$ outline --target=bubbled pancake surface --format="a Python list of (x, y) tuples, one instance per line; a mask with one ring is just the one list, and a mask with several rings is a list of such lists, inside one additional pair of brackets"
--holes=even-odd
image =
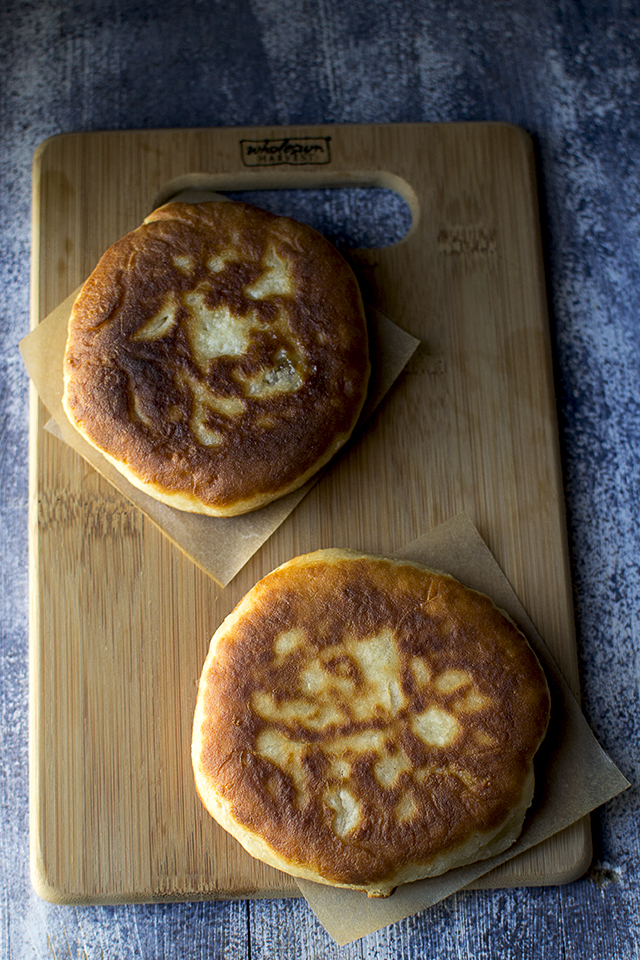
[(300, 486), (329, 460), (350, 435), (364, 403), (369, 373), (366, 324), (357, 282), (348, 264), (328, 241), (310, 227), (241, 203), (224, 201), (198, 204), (170, 203), (151, 214), (142, 225), (109, 248), (81, 290), (70, 317), (64, 372), (64, 407), (70, 420), (87, 440), (104, 453), (131, 482), (158, 499), (184, 510), (220, 515), (248, 512)]
[(366, 890), (370, 896), (386, 896), (400, 883), (427, 877), (502, 851), (518, 837), (533, 790), (533, 757), (544, 735), (550, 712), (546, 680), (532, 649), (511, 621), (486, 597), (418, 565), (339, 550), (321, 550), (290, 561), (262, 579), (215, 632), (202, 674), (194, 721), (192, 756), (197, 789), (208, 811), (255, 856), (291, 874), (326, 883)]

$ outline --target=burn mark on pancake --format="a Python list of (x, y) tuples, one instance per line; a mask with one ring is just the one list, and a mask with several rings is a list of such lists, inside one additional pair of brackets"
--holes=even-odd
[(297, 729), (301, 727), (309, 731), (323, 730), (332, 726), (338, 726), (345, 722), (346, 718), (344, 713), (337, 704), (302, 698), (290, 699), (283, 703), (278, 703), (271, 693), (262, 690), (251, 698), (251, 707), (261, 718), (270, 723)]
[(346, 639), (345, 646), (348, 655), (352, 657), (364, 679), (365, 687), (364, 695), (359, 696), (352, 705), (353, 715), (358, 720), (368, 720), (372, 718), (393, 717), (404, 705), (405, 699), (399, 684), (400, 666), (400, 656), (393, 631), (387, 628), (372, 636), (359, 640)]
[(423, 658), (418, 656), (410, 658), (410, 669), (414, 679), (418, 687), (426, 686), (430, 681), (432, 677), (432, 673), (430, 668)]
[(451, 745), (458, 737), (460, 730), (460, 726), (457, 720), (452, 714), (438, 706), (430, 706), (427, 710), (413, 717), (411, 721), (411, 729), (428, 747), (446, 747)]
[(278, 255), (273, 245), (270, 245), (262, 261), (263, 271), (258, 278), (252, 285), (245, 287), (245, 295), (253, 299), (259, 300), (276, 296), (292, 296), (295, 291), (294, 275), (289, 260)]
[(477, 712), (483, 710), (491, 705), (491, 699), (479, 692), (475, 687), (468, 690), (463, 697), (455, 701), (455, 709), (461, 712)]
[(208, 288), (204, 285), (182, 296), (188, 311), (185, 325), (190, 344), (192, 358), (202, 373), (206, 373), (212, 359), (223, 356), (240, 357), (247, 352), (251, 336), (254, 331), (263, 329), (264, 325), (255, 312), (250, 312), (241, 317), (224, 302), (211, 307), (206, 303)]
[(305, 632), (300, 628), (292, 627), (292, 628), (281, 632), (276, 637), (274, 643), (274, 650), (275, 658), (277, 663), (282, 663), (284, 659), (302, 646), (305, 641)]
[(360, 821), (360, 805), (354, 796), (346, 786), (340, 786), (328, 790), (324, 796), (324, 802), (334, 813), (332, 820), (333, 829), (338, 837), (344, 838), (356, 828)]
[(172, 333), (175, 328), (177, 322), (178, 304), (173, 293), (169, 293), (166, 298), (160, 311), (150, 318), (139, 328), (133, 333), (132, 341), (152, 341), (161, 339)]
[(178, 255), (173, 258), (173, 263), (180, 271), (187, 275), (189, 275), (193, 273), (195, 266), (195, 262), (193, 257), (186, 255)]
[(419, 812), (419, 807), (412, 792), (407, 792), (402, 794), (394, 810), (394, 815), (399, 824), (403, 824), (411, 821), (416, 817)]
[(233, 396), (226, 396), (212, 393), (202, 381), (181, 369), (176, 376), (176, 381), (179, 386), (186, 388), (191, 399), (191, 408), (188, 419), (189, 427), (197, 442), (206, 447), (215, 447), (222, 446), (225, 441), (225, 433), (221, 426), (221, 422), (228, 418), (240, 417), (243, 413), (245, 406), (242, 400)]
[(142, 424), (148, 429), (155, 432), (155, 427), (153, 417), (149, 415), (138, 391), (130, 388), (129, 393), (129, 416), (132, 421)]
[(452, 669), (448, 669), (438, 676), (435, 681), (435, 685), (436, 689), (443, 693), (447, 693), (456, 690), (462, 686), (467, 685), (471, 682), (471, 678), (466, 671)]
[(305, 742), (298, 742), (290, 739), (279, 730), (269, 727), (259, 733), (256, 741), (255, 748), (257, 754), (281, 769), (285, 770), (287, 775), (293, 780), (298, 806), (304, 806), (308, 791), (308, 777), (303, 764), (303, 758), (306, 748)]
[(326, 661), (324, 665), (324, 669), (335, 677), (348, 681), (354, 685), (354, 688), (360, 686), (362, 682), (359, 667), (346, 652), (345, 654), (337, 654)]
[(372, 754), (377, 754), (383, 749), (385, 740), (385, 731), (370, 727), (365, 727), (351, 732), (342, 733), (329, 740), (327, 747), (332, 756), (342, 756), (352, 764), (363, 755)]
[(402, 748), (395, 749), (395, 744), (392, 751), (383, 756), (375, 764), (373, 769), (378, 782), (383, 788), (388, 789), (393, 788), (402, 773), (408, 773), (412, 771), (413, 765)]
[(212, 273), (217, 274), (222, 272), (225, 268), (227, 264), (232, 263), (238, 260), (238, 250), (231, 245), (211, 255), (207, 261), (207, 269)]
[(266, 398), (281, 393), (291, 393), (301, 388), (305, 380), (304, 375), (298, 367), (301, 366), (300, 358), (293, 358), (286, 350), (282, 349), (277, 354), (272, 365), (261, 369), (250, 377), (242, 378), (245, 395), (251, 398)]

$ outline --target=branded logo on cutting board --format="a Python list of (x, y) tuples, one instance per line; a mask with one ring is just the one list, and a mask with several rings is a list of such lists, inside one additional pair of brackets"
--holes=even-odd
[(242, 161), (245, 166), (270, 166), (288, 164), (293, 165), (316, 164), (328, 164), (331, 158), (329, 144), (331, 137), (311, 138), (292, 138), (286, 137), (277, 139), (247, 140), (240, 140)]

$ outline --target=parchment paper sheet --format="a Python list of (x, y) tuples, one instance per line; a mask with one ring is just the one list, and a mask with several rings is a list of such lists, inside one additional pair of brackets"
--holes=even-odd
[[(62, 406), (63, 382), (63, 361), (67, 335), (68, 320), (78, 289), (21, 341), (20, 348), (25, 365), (39, 395), (52, 417), (46, 428), (66, 442), (139, 508), (168, 538), (222, 586), (226, 586), (259, 548), (273, 533), (321, 477), (322, 471), (301, 488), (257, 511), (239, 517), (217, 518), (183, 512), (157, 501), (132, 485), (93, 447), (71, 426)], [(404, 331), (373, 307), (367, 307), (372, 372), (368, 396), (359, 421), (349, 443), (357, 442), (358, 433), (399, 375), (418, 346), (419, 341)]]
[(500, 855), (473, 865), (456, 869), (442, 876), (401, 886), (388, 899), (368, 899), (366, 894), (298, 880), (299, 888), (321, 923), (338, 944), (343, 945), (423, 910), (471, 883), (490, 870), (562, 830), (627, 788), (629, 784), (598, 744), (576, 701), (517, 597), (470, 519), (463, 515), (446, 522), (396, 553), (396, 557), (409, 559), (453, 576), (469, 587), (487, 594), (512, 617), (527, 637), (544, 667), (551, 691), (552, 713), (548, 733), (536, 759), (536, 792), (522, 834), (511, 848)]

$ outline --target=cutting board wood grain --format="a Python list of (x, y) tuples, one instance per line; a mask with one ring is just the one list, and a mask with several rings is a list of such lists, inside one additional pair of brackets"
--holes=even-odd
[[(86, 278), (107, 246), (140, 223), (153, 208), (186, 187), (227, 190), (377, 185), (395, 190), (408, 202), (413, 220), (407, 236), (391, 248), (357, 251), (350, 256), (366, 296), (422, 344), (363, 436), (343, 455), (226, 589), (219, 587), (180, 552), (118, 492), (45, 427), (48, 414), (34, 393), (31, 411), (31, 511), (30, 768), (32, 877), (39, 894), (53, 901), (81, 903), (297, 895), (292, 879), (253, 860), (208, 817), (195, 794), (190, 765), (191, 722), (199, 674), (215, 627), (259, 577), (295, 554), (334, 544), (389, 554), (456, 513), (466, 512), (475, 523), (576, 693), (579, 687), (548, 324), (532, 145), (522, 130), (503, 124), (408, 125), (136, 131), (62, 135), (45, 142), (34, 157), (32, 325), (36, 325)], [(557, 883), (579, 876), (591, 857), (588, 822), (583, 821), (485, 877), (483, 887)]]

